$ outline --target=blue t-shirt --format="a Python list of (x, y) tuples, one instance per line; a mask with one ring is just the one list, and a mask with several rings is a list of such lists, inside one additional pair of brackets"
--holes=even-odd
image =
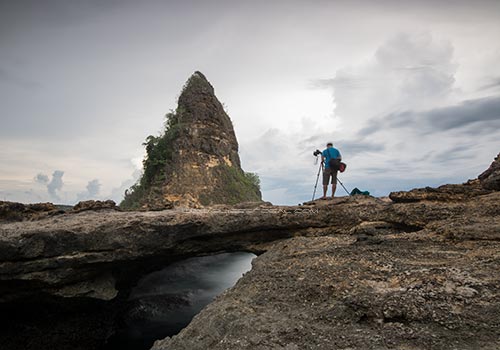
[(322, 153), (323, 157), (325, 157), (325, 168), (329, 168), (329, 163), (330, 159), (334, 159), (341, 158), (341, 156), (340, 151), (333, 147), (325, 149)]

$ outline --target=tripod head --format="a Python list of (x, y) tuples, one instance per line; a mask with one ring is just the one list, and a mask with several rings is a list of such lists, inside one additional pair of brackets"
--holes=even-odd
[[(313, 153), (314, 154), (312, 155), (316, 157), (314, 163), (315, 165), (318, 164), (318, 158), (319, 160), (318, 156), (323, 154), (322, 153), (320, 150), (316, 149)], [(321, 164), (323, 164), (323, 160), (322, 159)]]

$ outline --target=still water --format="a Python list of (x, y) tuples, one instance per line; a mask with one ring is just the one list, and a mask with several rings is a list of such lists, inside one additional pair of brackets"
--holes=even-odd
[(196, 314), (219, 294), (236, 283), (243, 274), (251, 269), (251, 262), (255, 255), (251, 253), (241, 252), (219, 254), (210, 256), (191, 258), (177, 262), (159, 271), (154, 272), (142, 278), (131, 292), (127, 306), (120, 318), (119, 322), (120, 330), (109, 340), (107, 349), (149, 349), (155, 340), (174, 335), (187, 325)]

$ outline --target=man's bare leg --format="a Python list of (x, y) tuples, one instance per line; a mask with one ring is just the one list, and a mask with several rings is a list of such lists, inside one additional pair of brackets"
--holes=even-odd
[(327, 185), (323, 185), (323, 197), (321, 197), (321, 199), (325, 199), (326, 197), (328, 187)]
[(335, 182), (333, 185), (332, 183), (332, 198), (334, 197), (336, 190), (336, 186), (337, 186)]

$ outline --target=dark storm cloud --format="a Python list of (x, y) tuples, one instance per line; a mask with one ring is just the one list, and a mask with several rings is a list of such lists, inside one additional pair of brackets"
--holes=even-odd
[(488, 127), (497, 127), (500, 123), (500, 96), (494, 96), (496, 97), (491, 97), (473, 100), (468, 100), (463, 102), (459, 105), (440, 109), (436, 109), (427, 113), (427, 120), (432, 129), (435, 129), (443, 131), (462, 127), (475, 123), (483, 123), (486, 133)]
[(486, 84), (482, 86), (479, 90), (497, 89), (500, 88), (500, 77), (495, 77), (497, 78), (490, 79), (490, 81)]
[(384, 163), (379, 166), (371, 166), (363, 167), (362, 173), (375, 174), (383, 174), (389, 172), (401, 174), (405, 174), (410, 173), (413, 169), (413, 164), (418, 160), (414, 157), (409, 156), (409, 157), (402, 159), (395, 158), (391, 159), (390, 164)]
[(381, 151), (385, 149), (385, 144), (382, 142), (367, 141), (362, 139), (352, 140), (339, 139), (337, 140), (332, 139), (331, 134), (322, 133), (309, 137), (305, 139), (300, 142), (301, 148), (311, 150), (312, 153), (315, 148), (313, 147), (319, 147), (320, 150), (323, 150), (326, 146), (326, 142), (333, 142), (334, 147), (338, 148), (342, 153), (349, 154), (350, 157), (368, 152), (372, 152)]
[[(36, 26), (43, 22), (47, 23), (54, 22), (72, 25), (77, 21), (85, 19), (95, 14), (112, 8), (121, 3), (117, 0), (108, 0), (104, 1), (94, 0), (77, 1), (73, 0), (47, 0), (43, 1), (35, 0), (22, 0), (18, 1), (0, 0), (0, 15), (1, 21), (0, 28), (10, 31), (21, 30)], [(4, 35), (9, 33), (4, 31)], [(122, 0), (122, 4), (126, 2)]]
[(379, 131), (392, 129), (405, 128), (412, 128), (412, 131), (423, 134), (446, 131), (468, 127), (466, 132), (470, 134), (485, 134), (497, 131), (500, 126), (500, 95), (490, 97), (464, 101), (457, 105), (433, 109), (421, 112), (411, 111), (405, 111), (392, 113), (382, 118), (371, 119), (364, 128), (360, 130), (358, 134), (362, 136), (367, 136)]
[(381, 151), (385, 150), (385, 146), (382, 142), (378, 142), (347, 140), (339, 140), (337, 143), (342, 149), (344, 153), (348, 153), (352, 156), (357, 155), (363, 153)]
[[(186, 69), (172, 69), (178, 61), (186, 62), (186, 57), (198, 65), (207, 59), (184, 51), (186, 46), (193, 50), (206, 51), (196, 42), (209, 31), (217, 29), (217, 21), (221, 15), (217, 7), (205, 2), (199, 2), (197, 7), (193, 1), (167, 1), (155, 0), (138, 3), (132, 0), (84, 0), (11, 1), (0, 0), (0, 101), (2, 126), (0, 130), (0, 138), (35, 138), (43, 140), (72, 139), (98, 133), (105, 129), (112, 130), (116, 124), (132, 120), (130, 109), (135, 109), (135, 113), (142, 113), (160, 93), (174, 96), (179, 87), (173, 83), (164, 88), (166, 74), (169, 80), (175, 82)], [(192, 26), (185, 23), (197, 23)]]
[(433, 162), (444, 163), (462, 160), (471, 159), (471, 153), (473, 153), (474, 145), (469, 143), (470, 144), (456, 145), (458, 146), (449, 147), (442, 151), (437, 152), (430, 156), (428, 160)]
[(365, 124), (365, 126), (358, 131), (358, 135), (362, 136), (363, 137), (369, 136), (381, 130), (385, 130), (385, 127), (383, 119), (377, 118), (373, 118), (368, 120)]
[[(195, 0), (170, 1), (154, 0), (139, 2), (132, 0), (23, 0), (16, 1), (7, 0), (0, 0), (0, 38), (49, 27), (73, 27), (83, 22), (94, 22), (100, 18), (111, 19), (106, 29), (119, 25), (131, 27), (137, 25), (136, 20), (143, 20), (140, 13), (146, 9), (157, 12), (151, 15), (151, 19), (160, 13), (172, 15), (171, 20), (178, 21), (179, 25), (184, 22), (177, 15), (191, 15), (195, 12), (199, 14), (201, 19), (210, 14), (221, 15), (220, 11), (232, 6), (239, 7), (235, 3), (229, 0), (210, 2)], [(176, 34), (181, 36), (183, 32), (194, 32), (199, 30), (196, 26), (186, 26)], [(128, 11), (133, 11), (137, 15), (132, 18), (123, 18), (123, 22), (113, 16), (118, 15), (126, 16)]]

